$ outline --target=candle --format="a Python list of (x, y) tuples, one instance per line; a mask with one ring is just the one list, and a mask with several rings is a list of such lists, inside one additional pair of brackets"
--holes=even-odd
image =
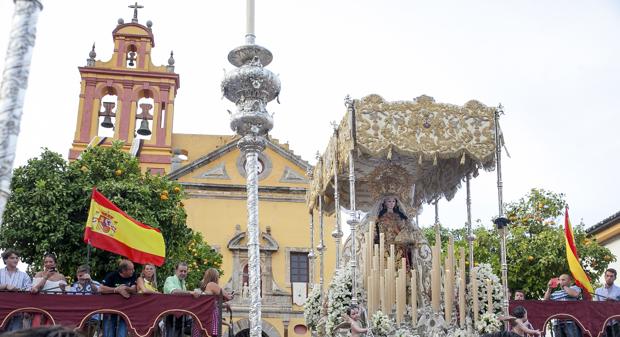
[(453, 282), (452, 272), (450, 269), (450, 260), (448, 255), (445, 260), (446, 267), (444, 277), (444, 288), (445, 292), (444, 301), (444, 308), (445, 320), (448, 325), (450, 325), (452, 315), (453, 295), (453, 288), (452, 290)]
[(379, 236), (379, 269), (382, 273), (385, 268), (385, 255), (384, 257), (385, 251), (385, 244), (384, 233), (380, 233)]
[(254, 24), (255, 16), (255, 7), (254, 0), (247, 0), (247, 4), (246, 23), (246, 33), (252, 35), (254, 35), (255, 31), (255, 22)]
[(411, 269), (411, 296), (410, 300), (411, 308), (411, 315), (413, 326), (417, 326), (417, 280), (416, 271), (415, 269)]
[[(396, 297), (396, 324), (400, 324), (402, 316), (401, 306), (402, 298), (401, 296), (397, 296)], [(400, 295), (400, 275), (397, 275), (395, 280), (396, 292)]]
[(477, 273), (477, 269), (472, 267), (470, 273), (472, 289), (473, 305), (474, 319), (474, 323), (478, 322), (479, 318), (479, 305), (478, 288)]
[(381, 276), (379, 281), (380, 283), (380, 287), (379, 285), (380, 290), (380, 294), (381, 310), (383, 313), (387, 313), (385, 299), (385, 278), (382, 276)]
[(492, 280), (488, 279), (486, 279), (487, 297), (487, 312), (489, 313), (493, 313), (493, 298), (492, 300), (493, 292), (493, 285)]
[(459, 264), (459, 278), (460, 282), (459, 287), (459, 310), (460, 326), (463, 330), (465, 328), (466, 320), (465, 321), (466, 311), (466, 298), (465, 293), (466, 289), (465, 274), (465, 252), (463, 247), (460, 247), (459, 256), (460, 257)]
[(367, 303), (368, 301), (368, 314), (371, 315), (374, 313), (373, 307), (374, 308), (373, 298), (373, 294), (374, 288), (370, 285), (372, 285), (372, 277), (370, 276), (368, 276), (367, 282), (368, 286), (369, 284), (367, 294), (368, 298)]

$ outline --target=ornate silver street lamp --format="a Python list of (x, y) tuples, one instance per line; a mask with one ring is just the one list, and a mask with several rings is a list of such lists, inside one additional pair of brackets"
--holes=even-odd
[(269, 70), (264, 68), (271, 62), (273, 57), (270, 51), (265, 48), (255, 44), (254, 23), (254, 0), (247, 0), (247, 32), (245, 38), (245, 45), (233, 49), (228, 55), (229, 62), (237, 68), (227, 73), (221, 85), (222, 95), (235, 104), (237, 109), (231, 116), (230, 126), (241, 138), (238, 143), (238, 147), (245, 155), (246, 160), (245, 167), (247, 183), (248, 237), (248, 261), (250, 304), (249, 316), (251, 337), (261, 337), (260, 261), (258, 211), (258, 154), (264, 150), (266, 143), (266, 136), (273, 127), (273, 119), (266, 109), (267, 103), (278, 97), (280, 90), (280, 79)]
[(9, 194), (16, 148), (28, 79), (30, 66), (36, 35), (36, 26), (39, 13), (42, 9), (42, 3), (38, 0), (14, 0), (15, 5), (7, 51), (5, 59), (5, 65), (0, 86), (0, 220), (4, 211)]
[[(496, 145), (495, 143), (496, 157), (497, 185), (498, 191), (498, 205), (499, 211), (498, 216), (494, 221), (500, 234), (500, 259), (502, 283), (502, 290), (504, 297), (502, 304), (502, 309), (503, 315), (508, 316), (509, 312), (508, 286), (507, 275), (506, 244), (507, 226), (509, 222), (504, 216), (503, 193), (503, 185), (501, 167), (501, 149), (503, 145), (503, 136), (499, 124), (499, 118), (502, 113), (503, 115), (503, 108), (500, 103), (498, 107), (495, 111), (494, 117), (495, 127), (495, 135)], [(508, 322), (504, 323), (508, 328)]]

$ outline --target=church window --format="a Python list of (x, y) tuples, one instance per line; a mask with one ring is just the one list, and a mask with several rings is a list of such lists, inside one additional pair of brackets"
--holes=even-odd
[(290, 279), (291, 283), (296, 282), (301, 282), (305, 283), (309, 282), (309, 269), (308, 252), (290, 252)]
[(118, 99), (117, 95), (110, 89), (109, 93), (102, 97), (101, 101), (101, 105), (99, 111), (98, 126), (98, 130), (97, 135), (101, 137), (113, 137), (114, 135), (115, 118), (117, 109)]
[[(249, 266), (250, 265), (246, 264), (243, 269), (242, 280), (242, 284), (245, 285), (247, 284), (249, 287)], [(260, 287), (261, 297), (263, 292), (262, 287), (262, 277), (260, 277)], [(262, 275), (262, 272), (261, 273)]]
[(165, 170), (162, 168), (153, 168), (149, 167), (148, 169), (147, 167), (147, 172), (148, 172), (152, 175), (157, 175), (161, 176), (165, 175)]
[(136, 68), (138, 57), (137, 49), (135, 45), (131, 45), (127, 48), (126, 59), (126, 64), (127, 68)]
[(166, 111), (166, 104), (167, 103), (163, 102), (161, 104), (161, 118), (159, 127), (163, 129), (165, 125)]

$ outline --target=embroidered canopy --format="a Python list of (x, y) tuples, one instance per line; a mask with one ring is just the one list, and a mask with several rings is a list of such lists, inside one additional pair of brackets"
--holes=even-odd
[(353, 102), (314, 169), (307, 200), (309, 209), (316, 208), (318, 195), (324, 195), (323, 210), (331, 214), (334, 208), (333, 190), (334, 175), (337, 170), (341, 205), (348, 206), (350, 189), (348, 181), (350, 157), (354, 159), (356, 186), (356, 203), (359, 210), (368, 210), (379, 197), (394, 194), (416, 210), (423, 204), (444, 197), (449, 200), (454, 196), (465, 176), (477, 176), (479, 169), (493, 170), (495, 163), (495, 126), (494, 119), (495, 107), (488, 107), (473, 99), (462, 106), (435, 102), (431, 96), (421, 96), (411, 101), (387, 102), (379, 95), (369, 95)]

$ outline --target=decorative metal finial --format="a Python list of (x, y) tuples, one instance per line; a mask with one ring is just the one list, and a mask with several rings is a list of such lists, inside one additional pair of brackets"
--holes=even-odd
[(351, 106), (353, 101), (352, 100), (351, 96), (348, 93), (345, 97), (344, 102), (345, 105), (348, 109)]
[(138, 9), (144, 8), (144, 6), (140, 5), (139, 6), (137, 2), (136, 1), (134, 5), (129, 5), (128, 8), (130, 8), (134, 9), (132, 21), (132, 23), (138, 23)]
[(91, 51), (89, 53), (89, 57), (87, 60), (87, 66), (91, 67), (95, 65), (95, 59), (96, 55), (95, 48), (95, 43), (93, 43)]
[(338, 123), (337, 125), (336, 121), (332, 120), (330, 123), (330, 124), (332, 127), (335, 133), (336, 131), (337, 133), (338, 127)]
[(170, 56), (168, 60), (167, 71), (170, 72), (174, 72), (174, 68), (175, 60), (173, 55), (173, 51), (171, 51), (170, 54)]
[(152, 29), (153, 23), (151, 20), (147, 20), (146, 25), (148, 29)]

